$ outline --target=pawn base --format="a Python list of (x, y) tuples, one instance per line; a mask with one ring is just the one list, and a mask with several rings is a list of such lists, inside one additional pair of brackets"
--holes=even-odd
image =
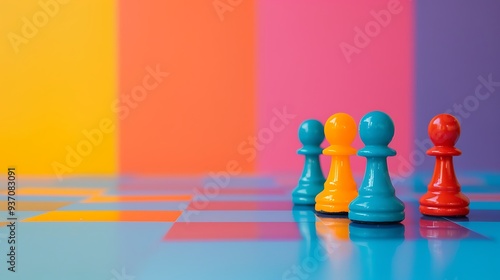
[(370, 224), (390, 224), (399, 223), (403, 221), (405, 217), (404, 211), (396, 212), (359, 212), (351, 210), (348, 216), (350, 220), (357, 223)]
[(318, 213), (334, 214), (337, 213), (348, 213), (349, 210), (348, 207), (349, 202), (341, 203), (338, 202), (333, 204), (328, 204), (316, 201), (315, 207), (315, 211)]
[(461, 193), (451, 193), (441, 192), (437, 193), (429, 192), (424, 194), (420, 200), (420, 205), (419, 209), (422, 214), (430, 216), (447, 217), (461, 217), (465, 216), (469, 214), (469, 200), (466, 196)]
[(397, 223), (402, 222), (405, 218), (405, 212), (404, 214), (405, 207), (402, 201), (395, 196), (389, 195), (385, 196), (376, 197), (370, 196), (361, 196), (355, 199), (349, 206), (349, 219), (361, 223), (372, 223), (376, 224), (385, 223)]
[(436, 207), (420, 206), (419, 209), (421, 213), (427, 216), (440, 217), (449, 217), (462, 218), (468, 215), (469, 213), (469, 207), (459, 208), (448, 208), (442, 207), (440, 208)]
[(302, 206), (309, 205), (314, 205), (315, 203), (315, 201), (314, 196), (297, 195), (293, 195), (292, 198), (293, 203), (296, 205), (304, 205)]
[(400, 223), (404, 220), (398, 221), (380, 222), (364, 221), (352, 220), (352, 219), (350, 220), (354, 223), (360, 224), (373, 225), (387, 225), (402, 224)]
[(318, 194), (322, 191), (323, 187), (323, 183), (321, 182), (317, 184), (300, 184), (293, 190), (292, 195), (292, 200), (295, 205), (315, 205), (315, 199)]
[(316, 215), (322, 217), (334, 217), (343, 218), (347, 217), (348, 213), (349, 212), (331, 212), (319, 211), (315, 211)]
[(317, 195), (316, 199), (315, 210), (317, 212), (322, 212), (330, 214), (331, 213), (349, 213), (349, 205), (353, 199), (355, 199), (357, 195), (357, 191), (352, 191), (334, 192), (325, 189)]

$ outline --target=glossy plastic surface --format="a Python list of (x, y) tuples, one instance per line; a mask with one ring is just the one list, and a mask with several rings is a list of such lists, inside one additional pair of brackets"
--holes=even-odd
[(298, 154), (301, 154), (305, 156), (305, 160), (303, 170), (300, 178), (296, 187), (292, 193), (292, 200), (294, 204), (301, 205), (315, 205), (315, 197), (322, 191), (325, 180), (320, 164), (319, 157), (322, 151), (321, 144), (325, 138), (323, 126), (319, 121), (311, 119), (303, 122), (300, 126), (298, 132), (299, 139), (303, 146), (302, 148), (298, 150)]
[(328, 176), (324, 186), (324, 190), (316, 196), (315, 211), (326, 214), (332, 214), (347, 213), (349, 204), (357, 195), (357, 188), (352, 173), (349, 157), (355, 154), (356, 150), (351, 146), (356, 134), (356, 124), (354, 120), (350, 115), (343, 113), (338, 113), (333, 115), (326, 121), (324, 130), (327, 139), (330, 145), (323, 150), (323, 155), (331, 157), (331, 163)]
[(359, 196), (349, 204), (349, 218), (353, 221), (365, 223), (391, 223), (404, 221), (405, 215), (404, 211), (405, 207), (401, 200), (396, 197), (394, 188), (389, 175), (387, 163), (387, 157), (396, 155), (396, 151), (387, 146), (394, 136), (394, 125), (392, 119), (385, 113), (378, 111), (374, 111), (365, 115), (360, 122), (359, 129), (361, 139), (366, 146), (358, 151), (358, 155), (362, 156), (367, 158), (367, 162), (365, 174), (359, 190)]
[(451, 115), (447, 114), (441, 114), (434, 117), (431, 121), (428, 128), (429, 135), (431, 140), (435, 146), (428, 150), (426, 154), (437, 157), (434, 172), (431, 180), (429, 184), (427, 193), (422, 196), (420, 200), (420, 210), (422, 214), (433, 216), (466, 216), (469, 212), (469, 199), (461, 192), (461, 188), (456, 176), (453, 164), (453, 156), (461, 155), (461, 151), (454, 147), (460, 135), (460, 126), (457, 119)]

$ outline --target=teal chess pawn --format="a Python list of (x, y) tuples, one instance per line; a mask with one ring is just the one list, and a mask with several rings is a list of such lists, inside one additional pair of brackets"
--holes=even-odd
[(292, 191), (292, 199), (294, 204), (305, 205), (315, 205), (315, 198), (323, 189), (325, 179), (320, 164), (319, 157), (322, 153), (322, 149), (320, 146), (324, 139), (324, 130), (323, 126), (319, 121), (311, 119), (305, 121), (300, 125), (298, 133), (299, 139), (303, 146), (297, 153), (300, 154), (305, 155), (305, 161), (302, 174), (295, 189)]
[(348, 216), (353, 222), (368, 223), (395, 223), (403, 221), (405, 217), (404, 211), (405, 207), (402, 201), (397, 198), (389, 175), (387, 163), (387, 156), (396, 156), (396, 151), (388, 147), (394, 135), (394, 124), (390, 117), (385, 113), (378, 111), (374, 111), (365, 115), (360, 122), (359, 127), (359, 134), (365, 146), (365, 147), (358, 151), (358, 155), (368, 158), (364, 177), (356, 198), (350, 203)]

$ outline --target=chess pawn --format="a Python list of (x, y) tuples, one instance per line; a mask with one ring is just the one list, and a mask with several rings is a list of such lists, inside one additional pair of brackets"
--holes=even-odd
[(324, 139), (323, 125), (317, 120), (310, 119), (305, 121), (300, 125), (298, 133), (299, 139), (303, 146), (303, 147), (296, 152), (299, 154), (305, 155), (305, 161), (302, 174), (295, 189), (292, 191), (292, 199), (294, 204), (301, 205), (314, 205), (316, 195), (322, 191), (325, 180), (320, 164), (319, 157), (323, 149), (320, 146)]
[(453, 156), (461, 155), (461, 151), (454, 146), (460, 135), (460, 125), (457, 119), (451, 115), (447, 114), (441, 114), (434, 117), (429, 124), (428, 131), (431, 140), (435, 146), (428, 150), (426, 154), (437, 157), (433, 176), (429, 184), (427, 193), (421, 197), (419, 210), (423, 215), (438, 216), (466, 216), (469, 212), (469, 199), (461, 192), (461, 188), (456, 177), (453, 164)]
[(357, 195), (357, 191), (356, 184), (353, 177), (350, 165), (350, 156), (355, 154), (356, 150), (351, 146), (356, 134), (356, 124), (354, 120), (350, 115), (343, 113), (338, 113), (331, 116), (327, 121), (324, 127), (326, 138), (331, 145), (323, 150), (323, 154), (331, 157), (331, 162), (330, 171), (327, 179), (324, 185), (324, 189), (316, 198), (315, 210), (320, 213), (329, 214), (346, 214), (348, 211), (348, 205)]
[(368, 223), (392, 223), (401, 222), (405, 217), (404, 211), (405, 207), (402, 201), (395, 196), (395, 190), (393, 186), (388, 172), (387, 157), (396, 155), (396, 151), (388, 147), (394, 135), (394, 124), (390, 117), (385, 113), (378, 111), (374, 111), (365, 115), (360, 122), (359, 131), (361, 139), (366, 146), (358, 151), (358, 155), (367, 158), (366, 170), (364, 176), (359, 192), (359, 196), (350, 203), (349, 208), (349, 219), (355, 222)]

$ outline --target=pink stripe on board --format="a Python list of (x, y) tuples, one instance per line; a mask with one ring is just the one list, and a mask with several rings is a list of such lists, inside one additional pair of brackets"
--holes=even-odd
[(296, 240), (301, 238), (296, 223), (284, 222), (267, 222), (263, 223), (247, 222), (242, 223), (214, 222), (196, 222), (190, 223), (176, 222), (162, 240), (166, 241), (170, 241), (174, 240), (179, 241), (201, 240), (205, 241), (210, 240), (228, 241), (233, 240)]
[(193, 200), (188, 207), (188, 210), (274, 210), (291, 210), (293, 206), (291, 202), (287, 201), (262, 201), (258, 202), (254, 201), (210, 201), (206, 202), (202, 200)]

